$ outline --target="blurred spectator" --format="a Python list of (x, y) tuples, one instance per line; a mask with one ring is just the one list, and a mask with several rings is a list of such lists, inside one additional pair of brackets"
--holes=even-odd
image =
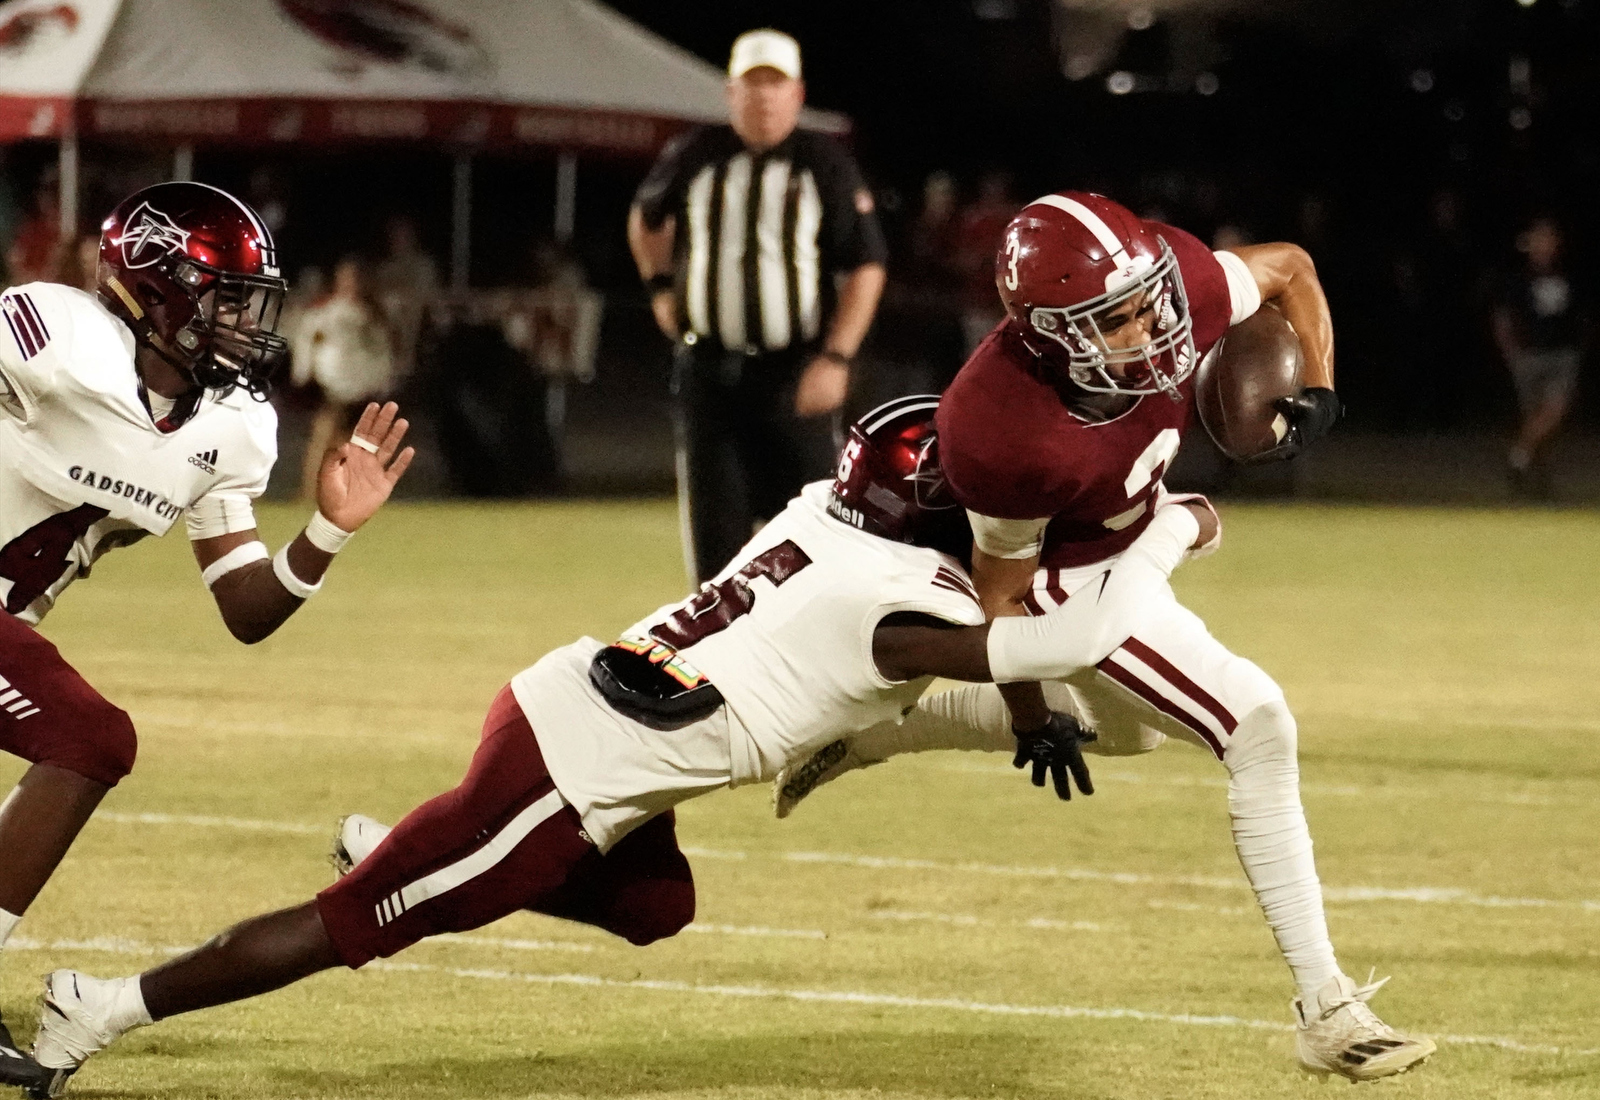
[(1416, 252), (1416, 274), (1419, 316), (1429, 318), (1430, 338), (1419, 342), (1419, 358), (1415, 365), (1416, 378), (1430, 397), (1417, 404), (1418, 414), (1408, 426), (1437, 429), (1452, 428), (1462, 417), (1461, 405), (1469, 393), (1482, 388), (1483, 379), (1475, 376), (1483, 370), (1481, 307), (1478, 282), (1480, 266), (1476, 261), (1472, 239), (1465, 229), (1461, 196), (1451, 188), (1441, 188), (1429, 199), (1426, 231)]
[(34, 191), (31, 208), (24, 218), (7, 252), (6, 263), (11, 283), (15, 285), (37, 281), (57, 281), (61, 258), (60, 214), (58, 177), (53, 169), (43, 173)]
[(440, 287), (437, 268), (433, 258), (420, 248), (415, 222), (408, 217), (394, 217), (386, 224), (387, 255), (376, 267), (373, 280), (376, 296), (384, 311), (394, 339), (394, 372), (396, 379), (410, 378), (415, 371), (417, 343), (425, 307)]
[(71, 247), (61, 249), (62, 258), (57, 273), (57, 282), (76, 287), (92, 294), (97, 292), (97, 270), (100, 239), (98, 235), (80, 234)]
[(1521, 420), (1518, 437), (1508, 453), (1508, 474), (1514, 495), (1547, 499), (1552, 494), (1547, 465), (1547, 448), (1568, 413), (1578, 378), (1586, 324), (1583, 306), (1565, 270), (1562, 229), (1552, 218), (1536, 217), (1517, 239), (1517, 248), (1525, 257), (1522, 268), (1502, 278), (1493, 315), (1494, 338), (1516, 388)]
[(278, 173), (271, 167), (259, 166), (250, 174), (245, 198), (252, 205), (277, 241), (282, 241), (288, 220), (288, 204), (285, 187)]
[(547, 378), (558, 379), (573, 377), (583, 382), (592, 381), (603, 297), (589, 287), (583, 267), (568, 248), (547, 239), (536, 244), (533, 256), (533, 286), (538, 293), (532, 297), (528, 319), (530, 331), (522, 342), (512, 338), (511, 343), (527, 352), (533, 363)]
[(926, 286), (948, 286), (953, 279), (956, 244), (958, 194), (954, 179), (948, 173), (940, 171), (929, 174), (924, 185), (922, 206), (909, 230), (904, 278), (907, 283)]
[(313, 418), (302, 469), (301, 497), (314, 499), (318, 469), (326, 451), (342, 442), (352, 430), (365, 403), (385, 396), (392, 388), (394, 359), (391, 337), (382, 309), (372, 294), (367, 266), (359, 257), (346, 257), (335, 267), (331, 294), (307, 310), (292, 334), (292, 382), (300, 387), (315, 383), (322, 396)]
[(966, 349), (968, 355), (1002, 318), (1003, 314), (995, 284), (994, 267), (995, 255), (1006, 226), (1017, 210), (1009, 173), (991, 170), (981, 178), (976, 201), (961, 213), (956, 234), (956, 265), (961, 281), (962, 304), (961, 317)]

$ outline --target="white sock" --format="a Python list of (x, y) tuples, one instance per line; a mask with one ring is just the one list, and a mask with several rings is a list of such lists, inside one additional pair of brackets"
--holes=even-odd
[(0, 909), (0, 949), (3, 949), (6, 942), (22, 918), (5, 910)]
[(108, 992), (112, 999), (111, 1007), (106, 1023), (118, 1035), (153, 1022), (145, 1004), (139, 974), (130, 977), (107, 980)]
[(1316, 991), (1339, 971), (1327, 929), (1321, 889), (1312, 852), (1312, 843), (1299, 795), (1296, 724), (1285, 703), (1278, 701), (1256, 708), (1239, 723), (1223, 761), (1230, 772), (1229, 805), (1237, 854), (1303, 998), (1313, 1002)]

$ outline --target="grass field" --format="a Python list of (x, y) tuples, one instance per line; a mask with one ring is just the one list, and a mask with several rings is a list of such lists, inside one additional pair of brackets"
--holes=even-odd
[[(587, 928), (523, 914), (468, 937), (423, 944), (387, 965), (330, 973), (256, 1001), (172, 1020), (131, 1036), (74, 1080), (80, 1097), (902, 1097), (1241, 1098), (1324, 1095), (1293, 1067), (1288, 977), (1231, 852), (1221, 767), (1182, 745), (1142, 759), (1098, 762), (1096, 797), (1059, 805), (991, 755), (930, 754), (851, 776), (821, 791), (786, 823), (771, 820), (765, 788), (744, 789), (687, 803), (679, 819), (701, 891), (698, 923), (677, 938), (640, 950)], [(1185, 570), (1174, 583), (1219, 637), (1278, 677), (1300, 719), (1305, 795), (1341, 962), (1352, 975), (1395, 974), (1375, 1005), (1391, 1023), (1449, 1038), (1423, 1070), (1377, 1087), (1398, 1098), (1600, 1097), (1600, 582), (1595, 567), (1600, 519), (1586, 513), (1231, 506), (1224, 552)], [(682, 589), (675, 516), (667, 503), (392, 506), (354, 541), (319, 597), (278, 636), (250, 650), (226, 637), (179, 536), (112, 555), (54, 613), (45, 630), (96, 686), (132, 713), (142, 733), (139, 769), (114, 793), (20, 928), (0, 967), (0, 1010), (30, 1036), (38, 974), (65, 965), (104, 975), (134, 972), (246, 915), (303, 900), (330, 880), (323, 854), (336, 817), (354, 809), (390, 820), (459, 779), (488, 701), (509, 675), (582, 632), (605, 638)], [(274, 546), (305, 517), (275, 506), (262, 519)], [(5, 757), (0, 791), (22, 770)]]

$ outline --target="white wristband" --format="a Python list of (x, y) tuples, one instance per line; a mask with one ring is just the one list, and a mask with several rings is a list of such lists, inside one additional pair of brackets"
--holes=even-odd
[(304, 532), (308, 541), (317, 548), (329, 554), (337, 554), (352, 536), (353, 532), (344, 531), (326, 518), (319, 510), (313, 516), (306, 526)]
[(285, 545), (272, 559), (274, 574), (286, 590), (292, 595), (303, 600), (309, 598), (321, 589), (321, 580), (314, 584), (307, 584), (294, 574), (288, 560), (289, 544)]
[(212, 563), (202, 571), (202, 579), (209, 591), (222, 576), (255, 562), (268, 559), (270, 555), (264, 543), (258, 540), (249, 542), (235, 548)]

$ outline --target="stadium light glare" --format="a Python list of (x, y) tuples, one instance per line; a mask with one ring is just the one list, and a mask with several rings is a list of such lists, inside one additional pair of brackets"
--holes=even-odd
[(1125, 95), (1133, 91), (1135, 84), (1135, 79), (1133, 73), (1126, 71), (1117, 71), (1110, 74), (1107, 79), (1106, 85), (1108, 92), (1114, 95)]
[(1208, 71), (1197, 75), (1195, 79), (1195, 89), (1201, 96), (1210, 96), (1216, 93), (1220, 87), (1220, 81), (1216, 74)]

